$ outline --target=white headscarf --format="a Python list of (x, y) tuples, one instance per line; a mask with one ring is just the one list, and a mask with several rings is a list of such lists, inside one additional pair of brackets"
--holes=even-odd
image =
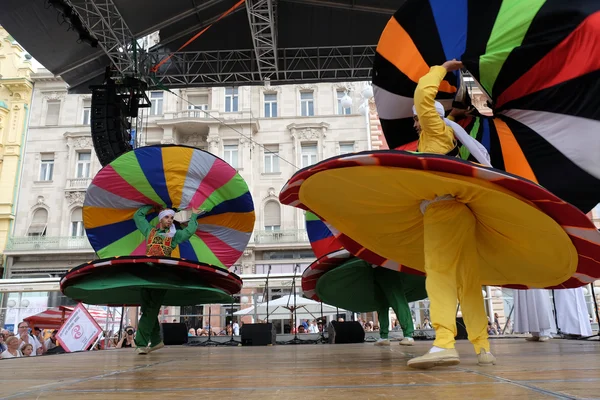
[[(461, 125), (445, 117), (445, 111), (443, 105), (436, 101), (435, 106), (437, 112), (448, 126), (453, 129), (456, 139), (460, 141), (470, 152), (479, 163), (488, 167), (492, 167), (490, 160), (490, 156), (486, 148), (479, 142), (467, 133)], [(416, 109), (413, 105), (413, 114), (417, 115)]]
[[(164, 217), (169, 216), (173, 216), (175, 215), (175, 211), (171, 209), (163, 209), (163, 210), (159, 212), (158, 219), (159, 217), (159, 223)], [(173, 223), (170, 227), (169, 232), (165, 235), (168, 237), (172, 237), (176, 234), (176, 229), (174, 224)]]

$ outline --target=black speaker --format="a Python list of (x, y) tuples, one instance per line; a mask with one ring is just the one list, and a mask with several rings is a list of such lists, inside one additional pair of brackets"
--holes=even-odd
[(105, 85), (92, 87), (91, 115), (90, 119), (91, 127), (91, 134), (96, 154), (102, 166), (105, 166), (122, 154), (132, 150), (130, 129), (131, 125), (128, 118), (129, 108), (118, 92), (114, 84), (109, 84)]
[(466, 326), (464, 322), (463, 317), (457, 317), (456, 320), (457, 334), (455, 338), (455, 340), (468, 340), (468, 334), (466, 328)]
[(276, 332), (272, 323), (248, 324), (244, 323), (241, 329), (241, 342), (242, 346), (257, 346), (276, 345)]
[(188, 343), (188, 331), (187, 326), (183, 323), (161, 323), (163, 341), (165, 345), (182, 345)]
[(359, 322), (355, 321), (342, 322), (332, 321), (328, 326), (328, 339), (330, 344), (363, 343), (365, 338), (365, 331)]

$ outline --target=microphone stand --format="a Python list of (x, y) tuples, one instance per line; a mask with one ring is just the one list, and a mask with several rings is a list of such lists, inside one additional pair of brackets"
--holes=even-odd
[(209, 320), (208, 324), (209, 328), (208, 336), (208, 340), (199, 343), (194, 345), (205, 347), (212, 346), (218, 346), (222, 344), (216, 341), (212, 340), (212, 335), (211, 314), (212, 308), (210, 304), (209, 306)]
[(296, 289), (296, 275), (299, 269), (299, 264), (296, 264), (294, 268), (294, 275), (292, 284), (293, 302), (294, 302), (293, 309), (294, 332), (295, 332), (293, 339), (283, 343), (286, 344), (315, 344), (319, 341), (311, 340), (303, 340), (298, 338), (297, 333), (297, 327), (295, 326), (297, 322), (297, 312)]
[[(269, 278), (271, 270), (271, 266), (269, 263), (268, 267), (268, 271), (265, 284), (266, 304), (266, 322), (268, 325), (269, 317), (269, 297), (270, 299), (269, 290)], [(263, 299), (264, 301), (264, 297), (263, 295)]]

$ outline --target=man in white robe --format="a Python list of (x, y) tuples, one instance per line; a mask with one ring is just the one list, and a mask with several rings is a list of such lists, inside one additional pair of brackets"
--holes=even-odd
[(591, 325), (583, 288), (553, 290), (556, 310), (558, 327), (563, 334), (586, 337), (592, 335), (592, 329)]
[(525, 340), (544, 342), (552, 338), (552, 334), (557, 332), (556, 325), (553, 314), (549, 291), (542, 289), (532, 289), (528, 290), (514, 290), (514, 333), (529, 333), (533, 335)]

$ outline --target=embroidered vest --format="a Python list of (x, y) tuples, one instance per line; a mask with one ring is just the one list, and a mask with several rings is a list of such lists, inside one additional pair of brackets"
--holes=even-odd
[(157, 229), (153, 228), (150, 233), (147, 241), (147, 245), (146, 256), (161, 256), (170, 257), (173, 249), (171, 248), (173, 238), (157, 234)]

